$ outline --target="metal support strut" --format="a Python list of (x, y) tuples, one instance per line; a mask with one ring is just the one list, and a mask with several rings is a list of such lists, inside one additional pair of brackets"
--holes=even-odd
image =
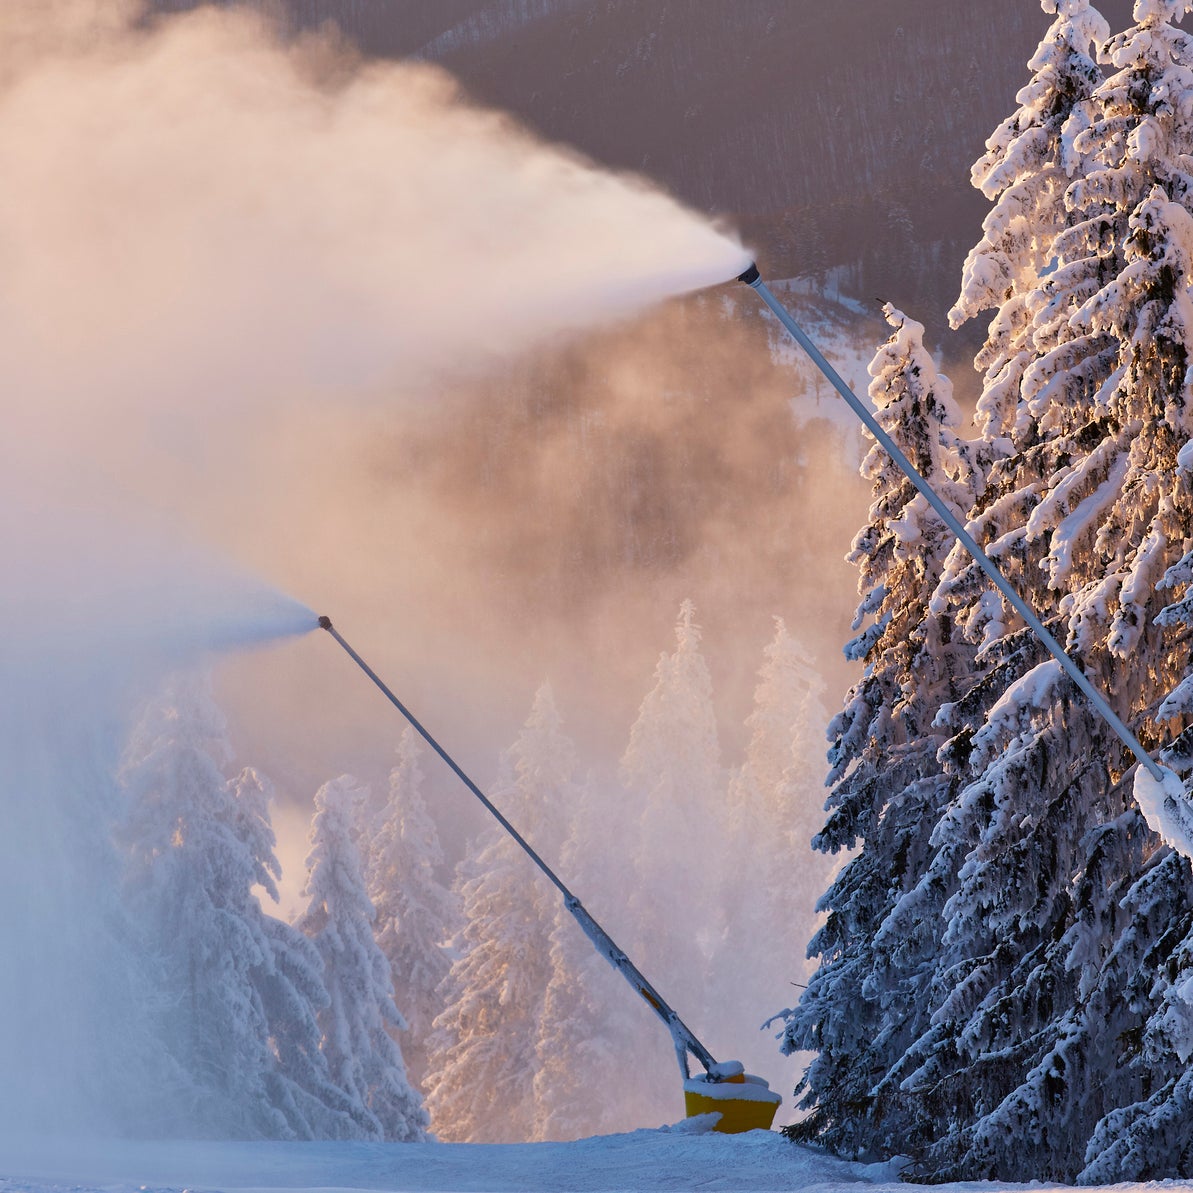
[(866, 404), (857, 397), (761, 279), (757, 266), (752, 265), (736, 279), (753, 288), (792, 338), (798, 343), (954, 535), (1091, 703), (1109, 726), (1157, 782), (1163, 782), (1163, 769), (1149, 756), (1135, 736), (1042, 623), (1034, 612), (1012, 587), (995, 564), (968, 533), (963, 525), (911, 463), (878, 422)]
[(328, 616), (318, 618), (319, 627), (326, 630), (468, 789), (484, 806), (563, 896), (564, 905), (600, 954), (627, 979), (630, 985), (664, 1023), (672, 1039), (681, 1071), (685, 1079), (690, 1075), (687, 1057), (690, 1052), (710, 1074), (716, 1063), (714, 1058), (581, 903), (509, 821), (334, 627)]

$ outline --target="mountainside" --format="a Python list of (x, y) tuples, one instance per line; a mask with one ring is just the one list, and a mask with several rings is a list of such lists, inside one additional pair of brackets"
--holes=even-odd
[[(957, 288), (963, 255), (978, 236), (986, 204), (968, 183), (969, 167), (1027, 79), (1025, 64), (1047, 24), (1039, 5), (1010, 0), (963, 6), (944, 0), (857, 0), (833, 7), (808, 0), (768, 0), (715, 4), (699, 0), (598, 0), (399, 0), (284, 0), (285, 7), (303, 27), (333, 21), (369, 55), (422, 58), (445, 65), (480, 102), (506, 109), (550, 139), (568, 142), (605, 165), (645, 173), (694, 206), (740, 222), (771, 276), (795, 276), (843, 264), (856, 266), (846, 281), (861, 298), (880, 296), (914, 312), (939, 336)], [(1114, 29), (1129, 22), (1130, 0), (1108, 0), (1101, 7)], [(162, 0), (166, 7), (190, 6), (188, 0)]]

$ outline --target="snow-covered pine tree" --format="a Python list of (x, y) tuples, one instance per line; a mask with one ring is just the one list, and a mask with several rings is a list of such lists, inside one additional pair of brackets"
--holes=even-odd
[(360, 1138), (413, 1142), (426, 1138), (427, 1116), (417, 1092), (409, 1085), (402, 1054), (390, 1031), (406, 1025), (394, 1002), (390, 965), (373, 937), (374, 910), (367, 893), (360, 855), (353, 838), (359, 807), (367, 796), (350, 775), (325, 784), (316, 795), (305, 891), (311, 902), (298, 923), (321, 955), (330, 1003), (319, 1014), (324, 1052), (334, 1081), (351, 1101), (350, 1112)]
[(794, 841), (806, 802), (798, 794), (820, 789), (823, 776), (822, 726), (827, 722), (821, 698), (825, 686), (806, 647), (789, 631), (783, 619), (776, 616), (774, 637), (766, 648), (754, 695), (754, 706), (744, 725), (749, 735), (744, 763), (730, 778), (728, 805), (729, 851), (736, 874), (755, 873), (763, 898), (753, 898), (752, 885), (730, 880), (721, 902), (728, 918), (740, 923), (743, 897), (754, 910), (771, 903), (761, 922), (790, 921), (797, 906), (810, 910), (822, 885), (813, 865), (799, 875), (798, 890), (790, 890), (793, 846), (807, 848), (808, 841)]
[(189, 1084), (185, 1091), (187, 1126), (239, 1137), (311, 1138), (341, 1135), (348, 1124), (345, 1099), (333, 1085), (319, 1051), (315, 1012), (328, 1001), (313, 953), (297, 931), (264, 913), (253, 889), (260, 888), (276, 901), (279, 870), (268, 813), (269, 785), (251, 769), (229, 783), (221, 769), (231, 758), (224, 719), (212, 698), (208, 674), (174, 676), (160, 700), (151, 705), (132, 736), (122, 771), (129, 809), (124, 833), (129, 850), (127, 886), (130, 905), (162, 962), (164, 1023), (161, 1028)]
[[(1122, 496), (1100, 534), (1131, 532), (1140, 548), (1110, 572), (1122, 575), (1109, 636), (1109, 651), (1119, 665), (1131, 660), (1129, 682), (1146, 683), (1134, 706), (1149, 711), (1173, 739), (1162, 760), (1187, 777), (1193, 763), (1188, 745), (1193, 683), (1188, 678), (1189, 584), (1193, 576), (1188, 530), (1193, 509), (1189, 471), (1193, 463), (1190, 370), (1193, 316), (1188, 289), (1193, 263), (1193, 188), (1188, 172), (1193, 135), (1193, 39), (1171, 25), (1193, 8), (1188, 2), (1142, 0), (1135, 7), (1136, 26), (1111, 42), (1109, 50), (1115, 71), (1104, 86), (1105, 133), (1091, 127), (1088, 148), (1099, 167), (1090, 176), (1086, 202), (1120, 196), (1137, 200), (1126, 221), (1125, 268), (1094, 301), (1118, 342), (1121, 374), (1112, 408), (1116, 419), (1147, 424), (1128, 454)], [(1190, 979), (1193, 975), (1193, 879), (1187, 859), (1172, 855), (1149, 836), (1143, 847), (1144, 862), (1128, 871), (1137, 880), (1123, 903), (1130, 916), (1095, 991), (1102, 1001), (1129, 1011), (1118, 1062), (1124, 1088), (1088, 1143), (1082, 1180), (1118, 1180), (1189, 1174), (1193, 1160), (1189, 1082)], [(1112, 119), (1127, 127), (1126, 152), (1116, 148), (1109, 134)], [(1126, 814), (1136, 832), (1141, 827), (1132, 806)]]
[(1021, 416), (1020, 387), (1024, 371), (1034, 360), (1039, 278), (1052, 264), (1054, 238), (1069, 220), (1063, 198), (1078, 161), (1071, 141), (1089, 117), (1090, 97), (1103, 75), (1090, 53), (1091, 45), (1101, 45), (1110, 35), (1105, 21), (1087, 0), (1042, 0), (1043, 9), (1056, 16), (1028, 65), (1033, 77), (1016, 97), (1021, 107), (1003, 122), (986, 143), (986, 153), (972, 166), (971, 183), (995, 204), (983, 223), (983, 239), (970, 251), (964, 267), (962, 291), (949, 317), (954, 328), (985, 310), (995, 309), (985, 344), (974, 363), (986, 375), (978, 410), (978, 425), (991, 443), (1006, 435), (1017, 441), (1031, 435), (1030, 422)]
[[(550, 938), (550, 977), (544, 997), (536, 1047), (538, 1067), (533, 1080), (537, 1140), (565, 1140), (629, 1130), (663, 1120), (676, 1112), (673, 1050), (666, 1031), (649, 1008), (595, 948), (560, 902)], [(624, 847), (623, 831), (591, 777), (578, 787), (569, 833), (561, 851), (560, 874), (616, 941), (627, 937), (629, 926), (623, 894), (616, 889), (617, 859)], [(593, 1096), (597, 1090), (617, 1090), (616, 1097)]]
[[(1193, 973), (1193, 891), (1188, 861), (1165, 847), (1155, 853), (1121, 902), (1128, 920), (1100, 974), (1098, 985), (1090, 1000), (1095, 1010), (1107, 1012), (1111, 1028), (1105, 1034), (1107, 1057), (1101, 1071), (1116, 1075), (1117, 1097), (1090, 1137), (1078, 1178), (1082, 1183), (1109, 1184), (1124, 1180), (1147, 1180), (1186, 1175), (1193, 1169), (1193, 1147), (1189, 1125), (1193, 1102), (1188, 1060), (1193, 1053), (1193, 1008), (1189, 980)], [(1138, 817), (1130, 816), (1134, 828), (1144, 831)]]
[(0, 696), (0, 768), (5, 825), (0, 837), (0, 903), (8, 909), (0, 940), (0, 1054), (3, 1058), (4, 1134), (13, 1140), (25, 1134), (93, 1134), (137, 1130), (145, 1133), (176, 1128), (187, 1112), (191, 1081), (163, 1039), (169, 993), (152, 941), (124, 897), (125, 856), (122, 828), (127, 812), (118, 774), (126, 732), (124, 675), (113, 676), (107, 667), (94, 674), (76, 655), (78, 641), (69, 634), (54, 642), (37, 632), (8, 638)]
[(459, 909), (454, 895), (437, 877), (444, 860), (435, 823), (425, 806), (420, 743), (412, 727), (407, 727), (399, 741), (397, 762), (389, 776), (388, 799), (367, 818), (367, 832), (361, 836), (369, 895), (376, 911), (375, 936), (389, 962), (396, 994), (401, 1003), (409, 1027), (402, 1040), (402, 1051), (411, 1081), (422, 1088), (427, 1065), (426, 1044), (434, 1018), (442, 1009), (437, 991), (451, 967), (450, 941), (459, 930)]
[[(440, 990), (443, 1007), (428, 1043), (427, 1103), (436, 1135), (447, 1140), (477, 1142), (522, 1142), (535, 1136), (534, 1079), (538, 1061), (536, 1052), (544, 995), (551, 978), (550, 945), (559, 895), (501, 826), (493, 825), (475, 843), (458, 869), (457, 890), (461, 898), (464, 926), (455, 943), (457, 956)], [(547, 683), (538, 689), (530, 715), (516, 742), (502, 757), (499, 777), (491, 793), (493, 801), (544, 859), (559, 855), (563, 809), (574, 803), (575, 756)]]
[[(922, 1104), (925, 1117), (948, 1125), (925, 1154), (920, 1171), (933, 1177), (1074, 1178), (1082, 1168), (1101, 1179), (1123, 1179), (1151, 1123), (1179, 1121), (1179, 1110), (1141, 1099), (1166, 1074), (1177, 1100), (1178, 1045), (1171, 1043), (1173, 981), (1141, 979), (1139, 967), (1161, 961), (1175, 942), (1159, 939), (1187, 921), (1188, 898), (1172, 883), (1185, 863), (1172, 864), (1145, 828), (1123, 776), (1133, 762), (1023, 630), (1005, 621), (976, 590), (945, 583), (941, 600), (985, 623), (987, 675), (979, 700), (959, 703), (940, 717), (957, 733), (952, 754), (968, 780), (937, 828), (936, 877), (957, 876), (934, 984), (932, 1026), (907, 1054), (904, 1088)], [(1114, 72), (1099, 86), (1072, 142), (1082, 170), (1067, 192), (1068, 222), (1052, 243), (1057, 267), (1041, 282), (1034, 327), (1037, 358), (1023, 373), (1021, 408), (1032, 431), (995, 471), (978, 528), (1125, 719), (1150, 738), (1146, 723), (1187, 667), (1174, 612), (1160, 618), (1160, 584), (1183, 584), (1179, 568), (1193, 509), (1178, 457), (1188, 438), (1191, 229), (1185, 164), (1190, 148), (1191, 43), (1172, 23), (1189, 5), (1165, 0), (1137, 0), (1135, 26), (1106, 47)], [(1169, 1134), (1158, 1148), (1174, 1166), (1181, 1149)], [(1121, 1141), (1138, 1126), (1136, 1145)], [(1161, 973), (1180, 974), (1170, 959)]]
[[(858, 567), (860, 602), (846, 656), (865, 663), (864, 677), (847, 695), (844, 709), (830, 724), (829, 820), (812, 844), (831, 854), (861, 846), (819, 903), (828, 918), (808, 948), (821, 962), (797, 1008), (788, 1014), (785, 1048), (817, 1052), (805, 1078), (807, 1118), (790, 1130), (796, 1138), (817, 1140), (836, 1150), (855, 1154), (904, 1150), (919, 1132), (915, 1110), (885, 1078), (927, 1019), (923, 996), (926, 965), (937, 945), (940, 890), (931, 890), (910, 901), (932, 858), (931, 830), (953, 784), (936, 757), (944, 737), (932, 724), (939, 704), (957, 697), (972, 680), (973, 654), (947, 618), (933, 614), (928, 605), (952, 542), (942, 522), (877, 444), (864, 459), (862, 470), (874, 486), (869, 521), (856, 538), (849, 559)], [(872, 361), (870, 393), (879, 421), (920, 472), (961, 517), (973, 503), (975, 477), (969, 446), (956, 434), (960, 419), (947, 379), (939, 375), (922, 342), (923, 327), (888, 305), (884, 312), (893, 332)], [(905, 917), (896, 930), (889, 921), (901, 899)]]
[[(828, 882), (835, 862), (811, 849), (812, 822), (821, 815), (824, 766), (824, 727), (828, 719), (821, 701), (824, 683), (804, 645), (790, 632), (782, 618), (775, 617), (775, 635), (766, 648), (746, 728), (749, 735), (744, 763), (732, 776), (728, 786), (727, 833), (721, 854), (722, 892), (719, 900), (722, 931), (713, 959), (708, 991), (715, 1022), (735, 1025), (740, 1032), (753, 1032), (791, 997), (791, 983), (806, 981), (807, 960), (773, 947), (775, 925), (812, 925), (816, 901)], [(747, 1068), (765, 1072), (768, 1053), (773, 1066), (773, 1041), (759, 1035), (752, 1049), (747, 1035), (737, 1047)]]
[[(655, 670), (655, 683), (643, 701), (620, 766), (623, 784), (638, 808), (636, 830), (628, 835), (636, 879), (629, 900), (635, 934), (627, 945), (632, 956), (650, 958), (650, 978), (664, 994), (703, 987), (719, 933), (715, 875), (719, 871), (725, 828), (724, 807), (727, 778), (722, 769), (709, 671), (700, 648), (701, 635), (692, 601), (684, 600), (678, 614), (675, 652), (661, 655)], [(705, 1013), (693, 1008), (683, 1016), (699, 1037)]]

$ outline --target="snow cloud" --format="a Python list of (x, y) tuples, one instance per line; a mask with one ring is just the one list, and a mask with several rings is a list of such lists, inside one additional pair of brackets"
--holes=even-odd
[(603, 173), (564, 149), (542, 145), (500, 115), (470, 107), (447, 75), (429, 65), (360, 63), (327, 36), (283, 42), (263, 18), (247, 11), (207, 9), (163, 20), (92, 27), (90, 36), (73, 36), (88, 9), (75, 4), (42, 5), (6, 4), (0, 122), (3, 348), (24, 401), (23, 420), (45, 431), (59, 454), (64, 430), (85, 442), (120, 419), (125, 434), (205, 436), (210, 425), (280, 401), (407, 389), (433, 375), (510, 357), (554, 335), (635, 311), (666, 296), (729, 279), (749, 261), (740, 245), (641, 180)]
[[(212, 8), (161, 18), (131, 0), (7, 0), (0, 12), (0, 365), (7, 442), (0, 496), (22, 513), (32, 505), (127, 558), (119, 540), (147, 509), (221, 549), (269, 490), (283, 503), (320, 483), (295, 473), (294, 440), (313, 437), (327, 461), (374, 411), (434, 401), (443, 376), (472, 377), (579, 328), (633, 313), (669, 295), (728, 279), (749, 260), (738, 242), (639, 179), (609, 175), (562, 148), (543, 145), (501, 115), (469, 105), (446, 74), (429, 65), (362, 62), (330, 33), (291, 38), (256, 11)], [(271, 562), (252, 543), (244, 563), (263, 572)], [(5, 544), (11, 560), (39, 536), (23, 534)], [(39, 561), (20, 569), (36, 589)]]
[[(23, 912), (0, 923), (0, 1046), (22, 1045), (0, 1080), (0, 1113), (21, 1105), (35, 1127), (61, 1111), (64, 1080), (81, 1091), (63, 1119), (94, 1128), (88, 1109), (116, 1105), (105, 1086), (112, 1053), (137, 1048), (136, 1025), (110, 1019), (127, 993), (112, 975), (94, 893), (118, 871), (108, 858), (76, 866), (119, 812), (118, 792), (89, 790), (86, 777), (117, 762), (119, 709), (59, 699), (83, 657), (92, 676), (147, 637), (190, 650), (199, 624), (209, 643), (306, 627), (310, 612), (244, 575), (265, 576), (330, 615), (485, 781), (543, 677), (552, 677), (577, 736), (614, 761), (682, 598), (696, 598), (718, 688), (744, 717), (773, 613), (833, 643), (854, 579), (837, 562), (862, 507), (832, 432), (789, 419), (790, 380), (770, 362), (764, 335), (728, 319), (724, 293), (642, 314), (659, 300), (732, 278), (749, 260), (735, 239), (639, 179), (614, 176), (468, 102), (445, 73), (428, 65), (362, 62), (332, 35), (291, 37), (254, 12), (214, 7), (158, 19), (125, 0), (0, 0), (0, 464), (0, 548), (7, 566), (0, 616), (22, 627), (0, 658), (22, 662), (0, 691), (11, 721), (0, 737), (9, 806), (0, 891)], [(239, 741), (295, 804), (338, 771), (385, 767), (398, 733), (390, 712), (320, 637), (318, 646), (235, 663), (224, 678)], [(24, 687), (51, 642), (58, 685), (31, 702)], [(444, 814), (471, 828), (463, 797)], [(106, 1029), (108, 1061), (87, 1048)]]

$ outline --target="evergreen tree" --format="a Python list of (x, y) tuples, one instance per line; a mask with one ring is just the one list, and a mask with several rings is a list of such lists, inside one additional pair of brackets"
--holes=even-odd
[(1017, 442), (1030, 434), (1030, 423), (1021, 416), (1020, 389), (1023, 374), (1034, 358), (1040, 277), (1052, 264), (1054, 239), (1069, 221), (1063, 196), (1079, 163), (1072, 141), (1089, 117), (1091, 94), (1102, 78), (1100, 68), (1090, 55), (1090, 45), (1101, 45), (1110, 35), (1105, 20), (1084, 0), (1042, 0), (1043, 9), (1056, 17), (1028, 65), (1034, 75), (1016, 97), (1021, 107), (1003, 122), (987, 142), (985, 154), (972, 166), (972, 184), (995, 204), (983, 223), (983, 239), (970, 251), (964, 267), (961, 294), (949, 317), (954, 328), (985, 310), (995, 309), (985, 345), (974, 363), (986, 375), (977, 421), (989, 440), (1011, 435)]
[[(551, 979), (550, 944), (559, 895), (515, 842), (496, 824), (482, 835), (459, 868), (457, 884), (465, 925), (456, 943), (457, 956), (440, 990), (444, 1009), (436, 1019), (429, 1047), (427, 1100), (435, 1133), (443, 1139), (474, 1142), (527, 1141), (535, 1135), (534, 1079), (544, 994)], [(514, 745), (503, 755), (500, 775), (492, 793), (493, 801), (543, 857), (557, 855), (562, 834), (560, 805), (569, 803), (576, 762), (548, 684), (538, 690), (529, 718)]]
[(79, 642), (69, 634), (56, 643), (37, 633), (8, 639), (0, 697), (0, 754), (5, 824), (0, 839), (0, 899), (9, 910), (0, 933), (0, 1046), (5, 1090), (3, 1131), (13, 1140), (25, 1134), (96, 1134), (132, 1128), (141, 1131), (178, 1130), (193, 1104), (193, 1085), (163, 1036), (171, 997), (154, 940), (124, 896), (126, 794), (117, 779), (126, 724), (123, 676), (92, 674), (75, 656)]
[(324, 785), (316, 795), (305, 893), (311, 900), (298, 925), (310, 937), (323, 962), (329, 1001), (318, 1017), (323, 1034), (323, 1049), (334, 1081), (350, 1100), (350, 1112), (359, 1137), (412, 1142), (426, 1137), (427, 1116), (418, 1095), (409, 1085), (401, 1051), (390, 1033), (406, 1025), (394, 1002), (390, 965), (373, 937), (374, 910), (367, 894), (359, 853), (352, 836), (359, 807), (366, 795), (349, 775)]
[(737, 1057), (750, 1069), (773, 1069), (773, 1043), (767, 1038), (748, 1048), (749, 1036), (790, 997), (791, 983), (806, 981), (806, 961), (775, 948), (771, 937), (776, 924), (812, 924), (816, 899), (826, 884), (834, 863), (811, 849), (811, 820), (821, 812), (824, 765), (823, 734), (828, 719), (820, 699), (824, 684), (804, 646), (790, 632), (781, 618), (775, 618), (775, 636), (767, 647), (746, 726), (749, 736), (744, 763), (733, 775), (728, 786), (728, 832), (721, 851), (722, 891), (719, 899), (722, 933), (713, 959), (710, 992), (714, 1022), (733, 1026), (742, 1037)]
[[(596, 949), (560, 901), (550, 936), (550, 975), (544, 995), (536, 1045), (536, 1070), (533, 1083), (537, 1140), (565, 1140), (629, 1130), (665, 1120), (667, 1100), (675, 1091), (673, 1048), (656, 1016)], [(570, 832), (561, 852), (560, 871), (568, 885), (617, 940), (629, 930), (615, 861), (625, 846), (622, 831), (591, 778), (576, 790)], [(617, 1090), (617, 1097), (601, 1097), (601, 1090)], [(655, 1081), (658, 1073), (670, 1080)]]
[[(764, 886), (771, 889), (779, 878), (786, 878), (790, 860), (788, 845), (800, 807), (788, 802), (799, 782), (805, 787), (814, 773), (819, 787), (823, 756), (818, 730), (826, 720), (820, 698), (825, 686), (805, 646), (790, 632), (782, 618), (775, 617), (775, 635), (766, 648), (754, 695), (754, 706), (745, 724), (749, 736), (743, 765), (734, 774), (729, 785), (729, 829), (736, 853), (735, 864), (745, 864), (749, 857)], [(742, 889), (731, 884), (728, 893), (730, 899)]]
[(411, 1080), (421, 1087), (427, 1074), (426, 1042), (435, 1016), (442, 1010), (437, 991), (451, 967), (450, 941), (458, 930), (459, 911), (454, 896), (437, 877), (444, 860), (434, 820), (430, 816), (422, 793), (424, 778), (420, 760), (421, 748), (415, 732), (408, 726), (399, 743), (397, 764), (390, 773), (387, 802), (367, 818), (367, 831), (363, 837), (369, 895), (376, 911), (375, 936), (390, 965), (394, 986), (400, 997), (409, 1026), (402, 1049)]
[[(1087, 1173), (1120, 1179), (1152, 1123), (1179, 1121), (1180, 1094), (1172, 1077), (1173, 1104), (1145, 1100), (1154, 1076), (1180, 1066), (1172, 1029), (1174, 980), (1140, 981), (1138, 965), (1156, 965), (1169, 949), (1156, 936), (1187, 923), (1187, 901), (1171, 884), (1176, 870), (1144, 824), (1123, 777), (1133, 762), (1026, 630), (990, 596), (969, 565), (949, 568), (935, 602), (980, 642), (984, 681), (939, 712), (937, 724), (954, 735), (942, 753), (960, 781), (931, 838), (936, 852), (920, 889), (943, 888), (945, 926), (926, 997), (930, 1021), (893, 1073), (925, 1122), (918, 1172), (933, 1178), (1073, 1179), (1088, 1159)], [(1178, 607), (1160, 617), (1162, 584), (1178, 585), (1190, 504), (1178, 457), (1187, 440), (1190, 226), (1183, 161), (1189, 150), (1190, 42), (1170, 23), (1187, 5), (1138, 0), (1135, 28), (1109, 42), (1106, 52), (1114, 70), (1064, 131), (1080, 166), (1066, 194), (1067, 220), (1051, 244), (1055, 265), (1031, 297), (1034, 360), (1020, 374), (1016, 449), (995, 466), (971, 529), (1040, 609), (1128, 724), (1155, 710), (1187, 667), (1175, 627)], [(1159, 1150), (1172, 1162), (1181, 1149), (1168, 1137)], [(1137, 1129), (1135, 1144), (1123, 1144), (1123, 1132)]]
[[(631, 856), (637, 880), (629, 899), (636, 934), (628, 946), (632, 955), (651, 958), (651, 978), (663, 992), (691, 989), (704, 982), (719, 933), (715, 880), (711, 882), (724, 840), (724, 801), (726, 778), (721, 767), (710, 675), (700, 648), (701, 632), (691, 600), (685, 600), (680, 607), (674, 653), (661, 655), (655, 670), (655, 684), (642, 703), (621, 764), (622, 781), (637, 809)], [(675, 933), (676, 915), (664, 913), (667, 908), (679, 908), (689, 931)], [(700, 1035), (700, 1016), (684, 1019)]]
[(250, 769), (228, 782), (220, 769), (231, 757), (224, 720), (211, 696), (208, 676), (176, 676), (161, 701), (151, 707), (133, 736), (122, 774), (130, 806), (127, 827), (129, 900), (162, 962), (164, 1030), (181, 1069), (187, 1076), (188, 1120), (208, 1131), (248, 1137), (310, 1138), (341, 1134), (347, 1125), (345, 1100), (332, 1083), (319, 1051), (315, 1013), (328, 1001), (315, 956), (295, 929), (263, 913), (254, 888), (277, 900), (276, 880), (280, 875), (268, 813), (269, 785)]
[[(952, 543), (944, 524), (877, 444), (862, 462), (874, 494), (867, 524), (856, 538), (849, 558), (859, 569), (860, 602), (846, 656), (865, 662), (864, 678), (848, 693), (843, 710), (830, 725), (829, 820), (812, 844), (831, 854), (861, 846), (820, 902), (828, 917), (808, 948), (821, 962), (797, 1008), (788, 1014), (785, 1047), (817, 1052), (805, 1079), (807, 1117), (789, 1133), (853, 1154), (902, 1150), (918, 1132), (917, 1111), (887, 1077), (926, 1020), (924, 989), (939, 933), (938, 914), (943, 890), (919, 888), (935, 853), (931, 830), (953, 784), (937, 756), (944, 739), (933, 723), (941, 702), (956, 699), (972, 681), (974, 655), (947, 617), (938, 616), (929, 604)], [(884, 311), (893, 331), (870, 365), (870, 394), (883, 428), (960, 517), (976, 498), (971, 450), (956, 434), (960, 419), (947, 379), (939, 375), (922, 342), (923, 328), (888, 305)]]

